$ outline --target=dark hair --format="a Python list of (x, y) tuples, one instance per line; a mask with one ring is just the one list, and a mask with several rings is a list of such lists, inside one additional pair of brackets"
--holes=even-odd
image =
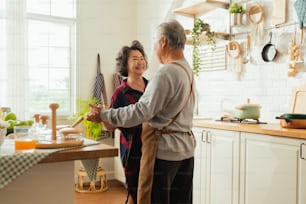
[(134, 40), (131, 44), (131, 46), (129, 47), (127, 46), (123, 46), (119, 52), (117, 57), (116, 60), (116, 71), (121, 75), (126, 77), (127, 75), (128, 77), (128, 67), (127, 69), (129, 55), (130, 51), (134, 50), (138, 50), (141, 53), (145, 60), (147, 66), (148, 66), (147, 59), (146, 55), (144, 51), (144, 48), (140, 42), (136, 40)]

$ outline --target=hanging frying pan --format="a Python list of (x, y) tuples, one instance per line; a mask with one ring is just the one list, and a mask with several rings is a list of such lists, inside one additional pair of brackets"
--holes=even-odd
[(272, 37), (272, 32), (270, 32), (269, 35), (270, 35), (270, 39), (268, 43), (264, 45), (264, 46), (261, 53), (262, 59), (266, 62), (270, 62), (274, 60), (277, 55), (277, 50), (274, 44), (271, 43)]

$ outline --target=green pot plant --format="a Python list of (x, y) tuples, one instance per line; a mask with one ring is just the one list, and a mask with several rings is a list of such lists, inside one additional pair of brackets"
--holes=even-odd
[(242, 25), (242, 18), (245, 13), (246, 13), (246, 9), (244, 9), (243, 5), (240, 3), (232, 3), (229, 8), (229, 13), (231, 14), (230, 19), (231, 17), (231, 24), (232, 26), (237, 25)]
[[(96, 123), (83, 119), (82, 122), (83, 125), (85, 130), (85, 136), (90, 139), (95, 140), (97, 140), (102, 139), (105, 133), (103, 129), (103, 124), (101, 123)], [(94, 98), (90, 98), (88, 99), (78, 99), (76, 100), (77, 112), (73, 115), (69, 117), (69, 119), (74, 120), (75, 120), (81, 117), (85, 117), (90, 111), (89, 103), (90, 104), (98, 104), (98, 100)]]
[(193, 27), (191, 31), (191, 35), (192, 41), (191, 43), (193, 47), (192, 58), (193, 56), (193, 70), (195, 75), (198, 76), (200, 70), (201, 60), (199, 55), (200, 53), (200, 47), (202, 43), (203, 42), (207, 42), (208, 45), (212, 46), (212, 49), (214, 49), (216, 45), (215, 34), (215, 33), (210, 30), (210, 26), (208, 23), (204, 23), (200, 18), (195, 18)]

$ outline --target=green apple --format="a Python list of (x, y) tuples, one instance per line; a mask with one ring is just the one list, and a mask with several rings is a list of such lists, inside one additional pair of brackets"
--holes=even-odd
[(32, 126), (34, 122), (33, 120), (29, 120), (27, 121), (28, 125), (28, 126)]
[(11, 112), (7, 114), (4, 118), (5, 121), (12, 120), (17, 120), (17, 117), (15, 113)]
[(20, 121), (18, 124), (18, 126), (28, 126), (28, 121)]

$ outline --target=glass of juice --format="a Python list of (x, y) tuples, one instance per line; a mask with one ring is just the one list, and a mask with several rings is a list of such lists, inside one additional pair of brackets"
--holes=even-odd
[(25, 150), (34, 149), (35, 147), (36, 142), (32, 135), (30, 131), (31, 130), (31, 126), (16, 126), (15, 125), (14, 130), (15, 149), (16, 150)]

